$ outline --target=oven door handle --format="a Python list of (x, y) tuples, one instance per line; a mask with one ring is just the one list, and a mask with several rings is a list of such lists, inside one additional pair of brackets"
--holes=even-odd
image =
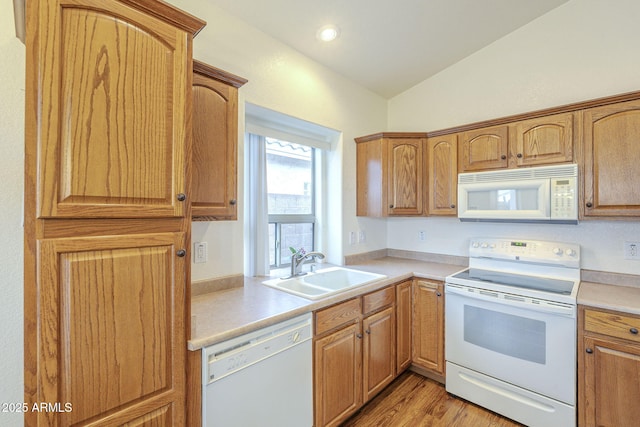
[(547, 313), (569, 317), (575, 317), (576, 313), (575, 306), (532, 298), (526, 298), (514, 296), (494, 291), (481, 289), (452, 284), (446, 284), (445, 293), (458, 295), (465, 298), (491, 302), (498, 304), (515, 307), (540, 313)]

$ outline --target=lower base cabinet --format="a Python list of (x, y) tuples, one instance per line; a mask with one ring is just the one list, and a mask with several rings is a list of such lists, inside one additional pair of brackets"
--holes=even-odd
[(358, 410), (366, 402), (390, 383), (396, 376), (395, 294), (395, 285), (315, 312), (314, 363), (314, 383), (315, 427), (337, 426)]
[(640, 317), (622, 313), (579, 307), (579, 331), (580, 335), (578, 365), (579, 426), (584, 427), (598, 426), (607, 427), (626, 427), (637, 426), (640, 419), (640, 345)]
[(445, 371), (444, 350), (444, 282), (421, 279), (414, 279), (413, 306), (414, 306), (413, 319), (413, 355), (412, 359), (413, 365), (428, 371), (438, 376), (444, 376)]

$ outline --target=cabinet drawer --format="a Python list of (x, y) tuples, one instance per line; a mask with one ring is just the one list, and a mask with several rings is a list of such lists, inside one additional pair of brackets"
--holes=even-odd
[(395, 287), (388, 287), (375, 292), (373, 292), (368, 294), (363, 297), (363, 308), (362, 310), (365, 315), (386, 306), (393, 304), (395, 301)]
[(604, 312), (593, 310), (585, 309), (584, 324), (585, 331), (592, 332), (629, 340), (636, 342), (640, 342), (640, 336), (638, 332), (640, 329), (640, 317), (636, 317), (631, 315)]
[(333, 306), (317, 311), (315, 315), (315, 325), (316, 335), (319, 335), (344, 324), (346, 324), (358, 319), (361, 314), (361, 298), (355, 298)]

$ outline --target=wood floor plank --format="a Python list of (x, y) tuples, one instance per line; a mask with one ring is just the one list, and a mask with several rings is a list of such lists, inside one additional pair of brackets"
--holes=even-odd
[(399, 377), (388, 387), (343, 424), (342, 427), (470, 427), (522, 427), (522, 425), (471, 403), (448, 394), (443, 385), (408, 370)]

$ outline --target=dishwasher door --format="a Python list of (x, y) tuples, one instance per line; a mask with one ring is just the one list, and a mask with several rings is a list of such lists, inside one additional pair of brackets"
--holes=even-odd
[(300, 427), (313, 426), (311, 313), (205, 348), (203, 352), (203, 427), (250, 427), (257, 426)]

